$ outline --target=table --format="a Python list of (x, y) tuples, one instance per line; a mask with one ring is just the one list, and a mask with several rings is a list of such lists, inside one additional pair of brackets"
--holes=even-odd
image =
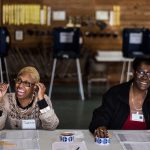
[(123, 57), (122, 52), (123, 51), (108, 51), (98, 50), (97, 55), (96, 54), (95, 58), (97, 61), (98, 62), (123, 62), (122, 70), (121, 73), (120, 82), (121, 84), (124, 80), (125, 76), (124, 77), (126, 66), (127, 66), (126, 81), (128, 81), (130, 77), (131, 73), (131, 64), (133, 60), (132, 58), (127, 58)]
[(99, 145), (94, 142), (94, 139), (92, 134), (87, 130), (56, 130), (54, 131), (42, 131), (38, 132), (40, 133), (40, 146), (41, 150), (51, 150), (51, 147), (52, 143), (59, 140), (59, 137), (60, 133), (64, 132), (65, 131), (70, 131), (74, 132), (74, 131), (78, 132), (78, 131), (83, 133), (84, 135), (84, 140), (86, 144), (88, 150), (97, 150), (101, 149), (106, 150), (123, 150), (123, 148), (116, 137), (114, 133), (116, 132), (121, 133), (139, 133), (137, 134), (141, 133), (143, 134), (147, 133), (150, 134), (150, 131), (148, 130), (109, 130), (109, 133), (112, 134), (111, 143), (108, 145)]
[[(77, 131), (75, 132), (80, 131), (82, 131), (84, 135), (84, 139), (88, 150), (100, 150), (98, 149), (103, 148), (105, 150), (121, 150), (122, 148), (120, 144), (118, 143), (117, 139), (113, 136), (112, 135), (111, 144), (109, 145), (103, 146), (99, 145), (94, 142), (94, 138), (92, 134), (87, 130), (57, 130), (53, 131), (39, 131), (40, 135), (40, 146), (41, 150), (51, 150), (51, 146), (53, 142), (58, 141), (59, 141), (59, 137), (60, 133), (64, 132), (65, 131), (73, 131), (71, 132)], [(110, 133), (112, 133), (111, 130)]]
[[(76, 134), (74, 135), (78, 135), (82, 133), (82, 140), (84, 140), (86, 144), (88, 150), (97, 150), (101, 149), (106, 150), (123, 150), (123, 148), (120, 143), (116, 137), (114, 133), (116, 132), (119, 133), (130, 133), (130, 134), (134, 133), (138, 134), (140, 133), (145, 135), (146, 134), (150, 134), (150, 130), (109, 130), (109, 133), (112, 135), (111, 140), (109, 145), (99, 145), (94, 142), (94, 138), (92, 134), (88, 131), (90, 130), (83, 130), (71, 129), (73, 130), (68, 129), (58, 130), (58, 129), (54, 131), (41, 130), (37, 130), (39, 134), (39, 142), (40, 150), (52, 150), (52, 143), (59, 141), (59, 135), (63, 132), (72, 132)], [(1, 134), (6, 131), (9, 133), (15, 130), (2, 130), (0, 133)], [(24, 132), (24, 130), (17, 130), (17, 133), (15, 131), (15, 134), (17, 134)], [(147, 138), (147, 139), (149, 143), (149, 138)], [(15, 135), (11, 134), (12, 135), (15, 137)], [(26, 134), (27, 138), (29, 135), (27, 136)], [(25, 132), (27, 132), (26, 130)], [(29, 132), (31, 132), (30, 130)], [(79, 139), (79, 136), (78, 137)], [(81, 136), (80, 137), (81, 139)]]

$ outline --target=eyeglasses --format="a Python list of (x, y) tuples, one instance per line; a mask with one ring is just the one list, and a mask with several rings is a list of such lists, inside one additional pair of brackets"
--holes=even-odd
[(14, 80), (16, 84), (21, 84), (21, 83), (26, 87), (30, 87), (34, 85), (34, 84), (27, 81), (22, 81), (21, 79), (18, 78), (14, 79)]
[(145, 77), (146, 76), (149, 80), (150, 78), (150, 72), (146, 72), (142, 70), (138, 70), (136, 71), (137, 73), (139, 78)]

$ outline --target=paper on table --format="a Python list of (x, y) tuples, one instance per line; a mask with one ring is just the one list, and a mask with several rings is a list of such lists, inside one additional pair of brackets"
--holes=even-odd
[(0, 145), (0, 149), (5, 150), (11, 150), (9, 149), (14, 150), (40, 150), (39, 145), (39, 143), (37, 139), (16, 139), (18, 140), (14, 139), (9, 140), (11, 139), (7, 140), (2, 140), (1, 142), (5, 143)]
[(149, 150), (150, 144), (150, 133), (146, 132), (148, 133), (136, 133), (138, 132), (134, 133), (136, 132), (132, 133), (134, 132), (127, 133), (123, 132), (124, 133), (114, 133), (122, 146), (124, 150), (139, 150), (143, 149), (145, 150)]
[(132, 142), (128, 143), (121, 143), (122, 146), (124, 150), (143, 150), (141, 149), (145, 150), (149, 150), (150, 148), (150, 143), (147, 143), (143, 142), (145, 143), (141, 142), (137, 142), (133, 143), (135, 142), (131, 143)]
[(37, 150), (41, 149), (39, 147), (39, 143), (38, 138), (39, 140), (39, 134), (37, 130), (11, 130), (7, 131), (7, 130), (5, 131), (0, 131), (0, 149), (5, 150), (11, 150), (9, 149), (14, 150)]
[(87, 150), (87, 149), (86, 145), (84, 141), (80, 142), (73, 142), (69, 143), (61, 142), (54, 142), (52, 145), (52, 150), (79, 150), (77, 149), (82, 150)]
[(117, 138), (120, 142), (150, 142), (150, 133), (115, 133)]
[(84, 135), (82, 131), (80, 131), (76, 130), (78, 131), (73, 131), (75, 139), (83, 139), (84, 137)]
[(0, 131), (0, 139), (39, 139), (39, 134), (37, 130), (11, 130), (7, 131)]

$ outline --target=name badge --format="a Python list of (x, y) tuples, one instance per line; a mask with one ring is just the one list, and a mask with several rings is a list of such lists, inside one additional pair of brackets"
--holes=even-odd
[(143, 114), (133, 113), (132, 114), (131, 120), (134, 121), (144, 122), (144, 118)]
[(34, 119), (31, 119), (27, 120), (22, 120), (22, 129), (36, 129), (36, 124)]

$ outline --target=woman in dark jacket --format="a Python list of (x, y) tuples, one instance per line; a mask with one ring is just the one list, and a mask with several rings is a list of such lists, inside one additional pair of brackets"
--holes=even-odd
[(121, 84), (115, 86), (110, 89), (104, 94), (101, 106), (94, 110), (92, 120), (90, 124), (89, 129), (95, 136), (102, 137), (107, 137), (108, 135), (107, 129), (118, 129), (137, 130), (150, 129), (150, 57), (143, 57), (141, 58), (135, 58), (133, 62), (133, 79), (128, 82)]

